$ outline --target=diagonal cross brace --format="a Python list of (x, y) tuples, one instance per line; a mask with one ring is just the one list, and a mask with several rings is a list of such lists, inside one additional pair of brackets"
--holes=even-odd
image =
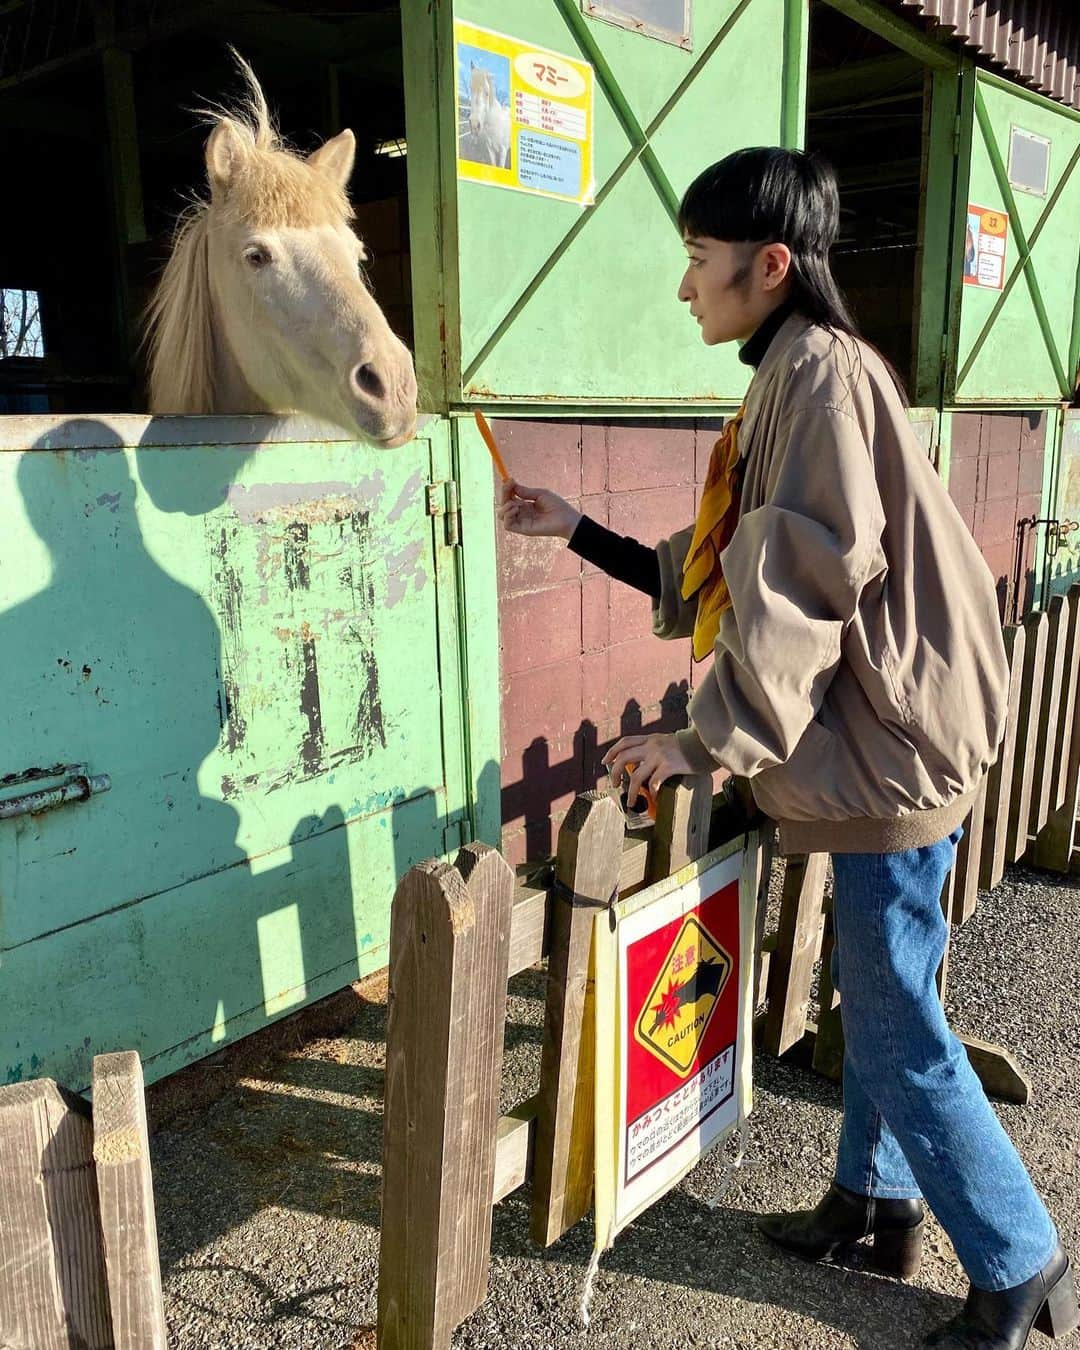
[(1070, 399), (1072, 391), (1061, 360), (1034, 269), (1032, 250), (1042, 229), (1080, 157), (1080, 146), (1074, 153), (1052, 195), (1047, 202), (1029, 240), (1024, 231), (1015, 197), (996, 140), (993, 127), (980, 91), (975, 89), (975, 112), (1007, 214), (1018, 244), (1018, 259), (1005, 285), (958, 376), (956, 388), (957, 395), (987, 337), (991, 327), (1021, 271), (1026, 280), (1044, 342), (1063, 396)]
[(630, 143), (630, 149), (598, 191), (591, 207), (585, 208), (493, 330), (491, 335), (463, 373), (462, 384), (467, 385), (503, 338), (519, 312), (536, 292), (606, 198), (634, 163), (640, 161), (673, 223), (677, 226), (679, 200), (651, 146), (651, 141), (685, 92), (707, 64), (750, 4), (752, 0), (740, 0), (648, 126), (643, 129), (620, 89), (615, 76), (599, 48), (574, 0), (554, 0), (583, 53), (593, 66), (600, 89), (607, 97)]

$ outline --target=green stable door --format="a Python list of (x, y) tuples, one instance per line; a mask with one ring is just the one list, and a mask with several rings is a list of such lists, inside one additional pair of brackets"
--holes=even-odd
[(701, 0), (658, 7), (693, 17), (685, 32), (659, 36), (600, 18), (628, 8), (617, 3), (583, 6), (580, 0), (444, 0), (441, 4), (409, 6), (404, 13), (406, 88), (417, 354), (421, 388), (430, 411), (451, 411), (475, 404), (539, 413), (711, 409), (740, 402), (748, 378), (733, 349), (706, 349), (675, 295), (686, 262), (675, 219), (681, 194), (701, 169), (738, 147), (799, 142), (803, 120), (806, 7), (802, 0)]
[[(0, 1082), (48, 1074), (75, 1089), (86, 1086), (94, 1053), (134, 1047), (152, 1080), (386, 963), (390, 902), (398, 877), (415, 861), (454, 850), (476, 830), (492, 837), (498, 823), (478, 817), (477, 802), (497, 802), (497, 737), (482, 716), (466, 730), (470, 651), (479, 683), (480, 632), (492, 617), (479, 592), (466, 630), (457, 496), (479, 499), (467, 474), (455, 485), (448, 424), (434, 419), (407, 448), (384, 453), (272, 419), (12, 418), (0, 421), (0, 637), (6, 697), (0, 728)], [(490, 511), (465, 522), (480, 556), (476, 586), (489, 592)], [(29, 815), (27, 794), (66, 788), (75, 801)]]

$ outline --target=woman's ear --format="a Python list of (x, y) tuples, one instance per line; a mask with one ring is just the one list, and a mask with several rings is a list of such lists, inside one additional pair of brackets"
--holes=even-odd
[(789, 274), (792, 256), (789, 248), (784, 243), (772, 243), (765, 246), (761, 254), (761, 265), (763, 269), (763, 285), (765, 290), (770, 291), (774, 290), (786, 280)]

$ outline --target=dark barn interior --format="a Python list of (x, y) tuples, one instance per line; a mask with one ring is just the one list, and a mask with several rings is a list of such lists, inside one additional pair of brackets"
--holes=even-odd
[(141, 313), (168, 252), (173, 225), (184, 204), (206, 184), (199, 108), (236, 99), (243, 86), (229, 51), (231, 45), (253, 65), (287, 141), (306, 152), (347, 125), (357, 134), (358, 152), (352, 187), (358, 229), (369, 245), (371, 282), (395, 329), (411, 343), (404, 105), (400, 8), (386, 0), (118, 0), (112, 4), (67, 0), (14, 0), (0, 12), (0, 137), (3, 143), (7, 209), (0, 213), (0, 292), (40, 308), (40, 334), (17, 350), (13, 331), (0, 354), (0, 412), (138, 411), (146, 407), (139, 348)]

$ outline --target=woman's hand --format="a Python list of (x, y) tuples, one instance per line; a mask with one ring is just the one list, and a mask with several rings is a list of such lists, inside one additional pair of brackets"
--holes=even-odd
[(622, 738), (614, 744), (601, 761), (609, 770), (611, 778), (616, 787), (620, 785), (628, 764), (636, 765), (629, 777), (626, 804), (632, 809), (644, 783), (654, 796), (668, 778), (695, 772), (680, 748), (675, 735), (670, 734), (633, 735)]
[(581, 513), (574, 509), (566, 500), (547, 489), (526, 487), (511, 479), (499, 483), (497, 515), (507, 532), (529, 536), (554, 536), (569, 540), (581, 518)]

